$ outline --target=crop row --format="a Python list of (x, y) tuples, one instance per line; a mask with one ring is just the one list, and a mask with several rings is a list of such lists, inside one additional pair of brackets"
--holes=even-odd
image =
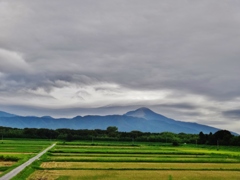
[(194, 170), (199, 169), (204, 169), (217, 170), (221, 169), (236, 170), (240, 170), (240, 163), (227, 163), (229, 164), (223, 163), (137, 163), (117, 162), (112, 163), (106, 162), (99, 163), (97, 162), (67, 162), (69, 163), (63, 162), (43, 162), (40, 167), (43, 168), (56, 168), (67, 169), (71, 168), (80, 169), (90, 169), (88, 168), (97, 169), (157, 169), (161, 170), (170, 169), (183, 169), (187, 170), (194, 169)]
[(223, 170), (215, 171), (208, 171), (202, 170), (198, 171), (166, 170), (161, 171), (157, 170), (101, 170), (37, 170), (28, 178), (29, 180), (42, 179), (54, 180), (55, 179), (72, 179), (92, 180), (96, 179), (109, 180), (136, 179), (140, 180), (153, 179), (171, 179), (184, 180), (189, 179), (200, 180), (204, 179), (213, 180), (223, 180), (228, 179), (235, 180), (239, 180), (240, 175), (240, 171), (221, 171)]
[(28, 140), (30, 141), (24, 140), (2, 140), (2, 143), (0, 143), (0, 172), (1, 176), (7, 172), (13, 169), (18, 166), (32, 157), (37, 153), (41, 151), (51, 144), (50, 143), (49, 141), (34, 141)]

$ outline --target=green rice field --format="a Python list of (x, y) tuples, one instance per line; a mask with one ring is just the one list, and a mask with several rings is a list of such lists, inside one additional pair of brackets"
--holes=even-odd
[(223, 179), (240, 180), (240, 147), (222, 147), (218, 150), (213, 146), (203, 146), (183, 145), (175, 147), (170, 144), (150, 143), (152, 144), (142, 143), (135, 144), (119, 142), (97, 142), (93, 144), (85, 142), (74, 142), (64, 143), (60, 142), (39, 160), (32, 165), (31, 170), (26, 170), (15, 179), (23, 179), (25, 178), (29, 180), (41, 179), (74, 180), (79, 179), (92, 180), (105, 179), (103, 180), (143, 179), (190, 180), (211, 179), (216, 180)]
[(38, 153), (45, 149), (47, 147), (52, 143), (48, 141), (34, 140), (2, 140), (0, 143), (0, 177), (6, 173), (10, 171), (34, 156)]
[[(72, 142), (58, 142), (56, 146), (49, 151), (39, 159), (16, 176), (12, 180), (41, 180), (76, 180), (80, 179), (87, 180), (97, 180), (101, 179), (108, 180), (156, 179), (175, 180), (200, 180), (204, 179), (211, 180), (219, 180), (223, 179), (240, 180), (240, 147), (220, 147), (218, 150), (216, 146), (186, 145), (174, 146), (171, 144), (149, 143), (143, 143), (135, 142), (134, 146), (131, 142), (95, 142), (95, 143), (84, 141)], [(53, 143), (49, 141), (33, 140), (4, 140), (0, 145), (0, 176), (1, 176), (29, 159)]]

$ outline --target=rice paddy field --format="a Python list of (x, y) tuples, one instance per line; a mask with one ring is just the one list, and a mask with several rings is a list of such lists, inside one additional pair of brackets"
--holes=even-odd
[(26, 161), (40, 152), (50, 145), (52, 143), (48, 141), (34, 140), (3, 140), (1, 141), (0, 142), (0, 177), (6, 173), (10, 171)]
[[(39, 179), (50, 180), (78, 180), (97, 180), (101, 179), (108, 180), (157, 179), (174, 180), (200, 180), (204, 179), (209, 180), (219, 180), (223, 179), (240, 180), (240, 147), (222, 147), (218, 148), (213, 146), (203, 146), (183, 145), (175, 147), (170, 144), (151, 143), (139, 143), (132, 145), (131, 143), (117, 142), (96, 142), (93, 144), (90, 142), (73, 142), (65, 143), (59, 142), (58, 144), (33, 165), (31, 171), (27, 170), (24, 174), (25, 179), (33, 180)], [(21, 175), (15, 178), (17, 179), (24, 179)]]

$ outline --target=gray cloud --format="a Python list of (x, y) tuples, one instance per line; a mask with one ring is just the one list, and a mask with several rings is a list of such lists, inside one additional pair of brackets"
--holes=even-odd
[[(186, 118), (183, 114), (194, 115), (198, 118), (217, 118), (224, 122), (228, 116), (221, 111), (228, 111), (224, 103), (228, 104), (229, 108), (235, 109), (239, 108), (240, 86), (238, 80), (240, 63), (239, 59), (240, 55), (239, 49), (240, 43), (240, 16), (239, 7), (240, 3), (234, 0), (225, 1), (221, 0), (186, 1), (158, 0), (143, 1), (135, 0), (105, 0), (101, 1), (91, 0), (80, 1), (76, 0), (64, 1), (24, 0), (12, 1), (2, 0), (0, 4), (0, 93), (1, 104), (12, 102), (5, 97), (17, 96), (18, 102), (26, 106), (37, 105), (42, 99), (41, 107), (47, 104), (61, 104), (65, 107), (70, 105), (74, 107), (97, 107), (104, 101), (105, 105), (133, 107), (145, 104), (152, 107), (159, 104), (159, 112), (163, 109), (170, 115)], [(28, 102), (20, 97), (29, 98)], [(45, 99), (49, 96), (49, 102)], [(163, 91), (166, 95), (162, 95)]]
[(197, 108), (199, 106), (193, 105), (195, 104), (185, 103), (174, 103), (170, 104), (170, 103), (168, 104), (159, 104), (154, 106), (158, 107), (171, 108), (178, 109), (182, 109), (193, 110)]
[(232, 110), (224, 111), (223, 114), (225, 116), (228, 118), (236, 119), (239, 120), (240, 118), (240, 110), (238, 109), (234, 109), (236, 110)]
[(20, 72), (30, 71), (31, 68), (26, 62), (23, 58), (21, 54), (16, 52), (3, 49), (0, 48), (0, 64), (1, 64), (0, 68), (0, 72), (7, 74), (16, 74)]

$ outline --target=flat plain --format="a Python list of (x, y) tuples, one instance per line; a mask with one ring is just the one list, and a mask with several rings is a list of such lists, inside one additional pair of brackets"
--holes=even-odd
[(181, 179), (188, 180), (209, 179), (207, 180), (224, 179), (240, 180), (240, 147), (220, 147), (218, 150), (216, 146), (187, 145), (183, 145), (175, 147), (170, 144), (150, 143), (137, 143), (133, 145), (129, 142), (82, 142), (60, 142), (37, 162), (34, 166), (34, 171), (31, 171), (27, 178), (28, 180), (43, 179), (51, 180), (52, 179), (64, 180), (68, 179), (72, 180), (79, 179), (86, 179), (91, 180), (102, 179), (106, 180), (135, 179), (156, 179), (177, 180)]
[(21, 139), (17, 140), (2, 140), (0, 143), (0, 177), (26, 161), (34, 156), (43, 150), (51, 144), (53, 144), (49, 141), (41, 140), (24, 140)]

